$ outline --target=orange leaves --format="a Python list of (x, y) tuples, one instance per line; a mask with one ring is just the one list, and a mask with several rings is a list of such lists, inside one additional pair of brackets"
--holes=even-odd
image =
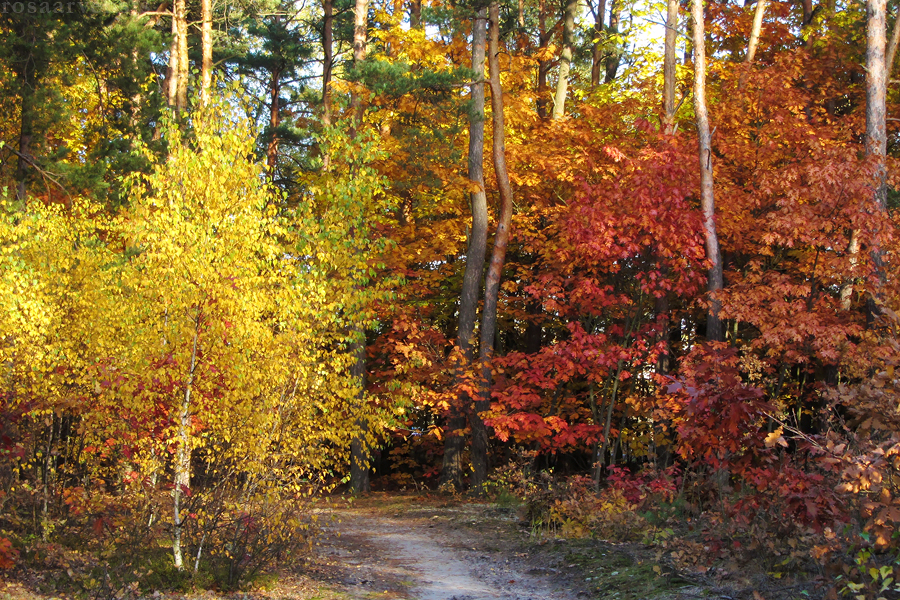
[(773, 431), (766, 436), (764, 441), (766, 448), (772, 448), (776, 446), (788, 447), (788, 444), (785, 440), (783, 436), (783, 427), (778, 427)]

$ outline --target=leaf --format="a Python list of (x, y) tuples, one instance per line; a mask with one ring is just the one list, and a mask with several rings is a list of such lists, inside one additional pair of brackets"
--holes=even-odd
[(765, 443), (766, 447), (771, 448), (777, 445), (787, 447), (788, 445), (783, 436), (783, 427), (779, 426), (778, 428), (774, 430), (765, 437)]

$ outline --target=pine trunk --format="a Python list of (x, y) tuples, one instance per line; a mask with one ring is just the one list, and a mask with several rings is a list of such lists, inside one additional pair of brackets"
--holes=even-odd
[[(457, 340), (462, 356), (463, 363), (457, 369), (456, 379), (459, 384), (474, 359), (474, 331), (487, 243), (488, 213), (483, 171), (484, 133), (484, 110), (485, 104), (484, 77), (487, 10), (483, 7), (477, 14), (473, 24), (472, 65), (476, 80), (471, 87), (471, 110), (469, 119), (468, 174), (469, 180), (478, 185), (478, 190), (470, 195), (472, 223), (467, 246), (466, 263), (460, 301)], [(462, 392), (448, 422), (448, 431), (445, 437), (441, 482), (460, 490), (462, 483), (461, 455), (464, 445), (464, 437), (455, 434), (466, 426), (465, 409), (472, 400), (466, 392)]]
[[(357, 422), (359, 432), (351, 442), (351, 470), (350, 487), (356, 493), (369, 491), (370, 486), (369, 477), (370, 451), (367, 440), (367, 424), (361, 420)], [(368, 0), (356, 0), (354, 11), (354, 63), (358, 65), (366, 58)], [(356, 338), (353, 349), (355, 361), (350, 375), (359, 383), (359, 403), (365, 402), (366, 345), (365, 332), (359, 327), (355, 330)], [(351, 106), (353, 123), (352, 128), (353, 136), (362, 125), (363, 107), (358, 94), (354, 93), (351, 96)]]
[(267, 170), (271, 180), (274, 180), (277, 164), (279, 139), (278, 138), (278, 127), (280, 123), (280, 79), (281, 75), (280, 71), (277, 67), (272, 70), (269, 93), (270, 98), (269, 109), (269, 126), (270, 138), (267, 146), (266, 157)]
[(201, 0), (201, 98), (206, 101), (210, 92), (212, 77), (212, 52), (213, 48), (212, 37), (212, 0)]
[(490, 3), (490, 44), (488, 54), (490, 77), (492, 120), (492, 156), (495, 173), (500, 194), (501, 206), (491, 259), (485, 279), (485, 290), (480, 337), (480, 358), (482, 370), (481, 392), (475, 404), (473, 435), (473, 489), (480, 490), (486, 481), (488, 444), (487, 431), (480, 414), (490, 408), (491, 388), (492, 381), (490, 363), (494, 353), (494, 341), (497, 330), (498, 302), (501, 279), (509, 240), (513, 201), (512, 190), (506, 164), (504, 110), (499, 61), (499, 2), (495, 0)]

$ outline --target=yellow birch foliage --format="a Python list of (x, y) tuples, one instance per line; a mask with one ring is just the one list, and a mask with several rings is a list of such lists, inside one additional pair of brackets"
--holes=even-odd
[(76, 414), (85, 449), (79, 460), (114, 466), (102, 477), (115, 480), (122, 494), (154, 496), (170, 491), (176, 507), (164, 519), (176, 533), (176, 564), (181, 550), (197, 555), (205, 539), (207, 555), (247, 564), (231, 545), (216, 547), (217, 529), (253, 521), (235, 514), (282, 515), (284, 523), (253, 528), (256, 544), (275, 545), (298, 529), (297, 521), (272, 508), (280, 497), (298, 499), (347, 466), (350, 441), (371, 411), (349, 373), (353, 335), (373, 322), (372, 302), (386, 291), (386, 284), (373, 282), (371, 257), (382, 250), (371, 231), (386, 207), (379, 205), (381, 180), (368, 165), (367, 153), (377, 154), (374, 138), (332, 132), (335, 158), (332, 171), (309, 182), (309, 196), (291, 206), (266, 183), (264, 167), (255, 160), (253, 123), (226, 100), (196, 107), (185, 130), (170, 125), (164, 130), (169, 151), (162, 158), (144, 150), (151, 169), (131, 176), (129, 206), (114, 217), (80, 199), (70, 208), (34, 203), (26, 208), (7, 206), (0, 221), (0, 318), (5, 412), (38, 422), (44, 414)]

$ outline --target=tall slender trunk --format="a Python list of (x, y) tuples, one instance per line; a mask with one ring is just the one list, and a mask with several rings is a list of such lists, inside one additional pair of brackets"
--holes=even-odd
[(893, 26), (891, 38), (886, 52), (885, 65), (885, 72), (886, 80), (889, 80), (893, 70), (893, 66), (896, 56), (897, 49), (900, 44), (900, 9), (896, 12), (898, 13)]
[[(886, 123), (886, 92), (888, 68), (886, 61), (886, 0), (867, 0), (866, 100), (866, 156), (874, 159), (876, 167), (873, 198), (875, 210), (879, 218), (886, 209), (887, 193), (887, 171), (885, 161), (887, 146)], [(872, 326), (876, 317), (881, 313), (881, 287), (885, 282), (886, 276), (879, 230), (877, 225), (871, 236), (871, 248), (870, 252), (877, 276), (877, 287), (867, 299), (866, 306), (867, 325)]]
[(706, 80), (705, 33), (703, 0), (692, 0), (694, 69), (694, 107), (697, 121), (699, 148), (699, 162), (701, 177), (700, 187), (701, 205), (703, 211), (706, 252), (710, 265), (708, 276), (709, 308), (707, 318), (707, 339), (711, 341), (724, 341), (724, 331), (720, 317), (721, 302), (716, 293), (723, 288), (723, 264), (716, 230), (713, 182), (713, 159), (711, 149), (711, 138), (705, 92)]
[(201, 0), (201, 98), (205, 103), (208, 99), (212, 80), (212, 53), (213, 49), (212, 34), (212, 0)]
[(269, 131), (271, 136), (267, 145), (266, 160), (268, 174), (270, 179), (274, 181), (277, 164), (279, 137), (278, 136), (278, 129), (280, 122), (280, 93), (281, 87), (280, 83), (281, 71), (280, 67), (276, 66), (272, 70), (269, 93), (270, 97), (269, 116)]
[(323, 85), (322, 89), (323, 117), (323, 125), (330, 126), (332, 121), (331, 112), (331, 86), (333, 66), (333, 0), (323, 0), (324, 19), (323, 22)]
[(21, 203), (25, 203), (27, 199), (28, 172), (30, 167), (29, 160), (33, 160), (32, 155), (32, 146), (34, 135), (34, 106), (35, 72), (33, 61), (28, 57), (19, 74), (20, 93), (21, 97), (20, 112), (20, 127), (18, 145), (18, 152), (15, 177), (16, 183), (16, 198)]
[(190, 434), (191, 412), (191, 399), (195, 378), (198, 354), (199, 337), (202, 315), (198, 313), (196, 318), (192, 346), (190, 365), (179, 412), (178, 431), (177, 435), (178, 443), (174, 468), (174, 477), (173, 500), (174, 510), (173, 555), (175, 567), (182, 571), (183, 567), (182, 539), (183, 527), (181, 500), (183, 495), (190, 487), (191, 465), (191, 456), (192, 452)]
[[(358, 432), (351, 441), (351, 461), (350, 488), (355, 493), (370, 492), (370, 451), (367, 440), (368, 422), (361, 417), (357, 422)], [(357, 334), (362, 334), (362, 339), (354, 343), (353, 348), (355, 359), (350, 371), (352, 377), (358, 384), (357, 402), (361, 405), (365, 398), (366, 374), (366, 345), (364, 332), (357, 330)]]
[[(355, 0), (354, 15), (354, 23), (353, 54), (354, 64), (358, 66), (366, 57), (368, 0)], [(351, 93), (351, 109), (356, 128), (361, 124), (363, 116), (363, 108), (361, 99), (357, 93)]]
[[(369, 474), (370, 450), (367, 440), (367, 423), (363, 418), (357, 421), (359, 432), (351, 442), (351, 470), (350, 487), (355, 492), (365, 492), (370, 490)], [(354, 10), (354, 64), (358, 65), (366, 58), (368, 0), (356, 0)], [(366, 346), (365, 332), (361, 326), (356, 326), (356, 339), (353, 345), (355, 360), (350, 375), (356, 380), (359, 387), (359, 403), (365, 400)], [(364, 108), (358, 94), (351, 93), (351, 107), (353, 123), (351, 132), (354, 136), (361, 126)]]
[(499, 0), (492, 0), (490, 7), (490, 32), (488, 56), (490, 79), (492, 115), (492, 158), (500, 196), (501, 205), (491, 258), (485, 279), (485, 288), (480, 337), (481, 384), (482, 388), (475, 405), (476, 416), (472, 421), (478, 424), (478, 430), (473, 429), (473, 486), (477, 491), (487, 480), (487, 432), (479, 413), (489, 410), (491, 394), (491, 375), (490, 362), (493, 357), (495, 336), (497, 330), (498, 302), (501, 279), (509, 239), (513, 202), (513, 195), (506, 164), (504, 110), (499, 62)]
[[(130, 118), (129, 121), (132, 131), (136, 133), (140, 122), (140, 108), (143, 104), (143, 96), (139, 87), (137, 92), (131, 96)], [(131, 0), (129, 8), (129, 15), (132, 22), (137, 21), (139, 13), (140, 4), (139, 0)], [(132, 62), (131, 68), (137, 69), (141, 59), (140, 55), (137, 48), (133, 48), (130, 53)]]
[(604, 56), (603, 48), (605, 41), (605, 31), (604, 27), (606, 7), (606, 0), (598, 0), (598, 2), (595, 14), (594, 36), (596, 40), (593, 47), (591, 75), (591, 83), (594, 87), (599, 85), (601, 73), (604, 69), (604, 64), (603, 60)]
[(887, 82), (886, 45), (886, 0), (867, 0), (867, 40), (866, 63), (866, 156), (875, 157), (877, 164), (877, 179), (874, 197), (877, 210), (884, 210), (886, 206), (886, 173), (885, 160), (887, 144), (886, 127), (886, 86)]
[(421, 14), (422, 8), (422, 0), (412, 0), (410, 10), (410, 24), (411, 28), (416, 29), (420, 28), (422, 24)]
[[(677, 31), (679, 15), (679, 0), (667, 0), (667, 11), (664, 53), (664, 71), (663, 94), (665, 116), (664, 117), (663, 128), (666, 135), (673, 135), (675, 130), (675, 115), (677, 107), (675, 103), (676, 81), (676, 53)], [(670, 367), (671, 347), (669, 340), (670, 321), (668, 292), (664, 289), (661, 296), (655, 298), (654, 309), (660, 324), (659, 342), (664, 346), (657, 360), (657, 372), (664, 375), (668, 373)], [(661, 273), (666, 274), (665, 268), (661, 267)]]
[(667, 0), (667, 12), (664, 55), (664, 82), (663, 91), (665, 116), (664, 129), (667, 134), (671, 134), (674, 128), (675, 111), (676, 65), (676, 50), (679, 0)]
[(562, 118), (565, 111), (565, 102), (567, 93), (568, 81), (574, 50), (574, 31), (575, 19), (579, 4), (579, 0), (566, 0), (563, 18), (563, 42), (560, 57), (560, 63), (552, 117), (555, 120)]
[(186, 4), (185, 0), (174, 0), (172, 20), (170, 52), (168, 70), (168, 78), (167, 101), (169, 107), (174, 108), (177, 112), (181, 112), (187, 107), (188, 54)]
[[(876, 210), (884, 210), (886, 200), (885, 171), (884, 157), (886, 153), (886, 86), (891, 64), (886, 57), (891, 55), (892, 48), (886, 48), (885, 0), (867, 0), (866, 98), (866, 130), (865, 147), (866, 157), (876, 157), (876, 182), (873, 198)], [(860, 230), (852, 229), (847, 250), (851, 274), (840, 289), (840, 299), (842, 310), (851, 309), (854, 289), (855, 270), (859, 263), (860, 241)], [(875, 232), (872, 256), (880, 280), (884, 276), (882, 259)], [(867, 323), (871, 323), (874, 318), (877, 307), (872, 299), (868, 299), (866, 303)], [(891, 44), (895, 46), (894, 39), (898, 29), (895, 23)]]
[[(548, 115), (547, 107), (548, 101), (547, 102), (548, 85), (547, 80), (551, 64), (549, 60), (542, 60), (538, 62), (537, 85), (537, 93), (536, 108), (538, 116), (542, 119), (546, 119)], [(552, 36), (552, 30), (548, 31), (546, 23), (547, 21), (547, 11), (546, 0), (539, 0), (539, 36), (538, 41), (540, 50), (546, 49)]]
[[(605, 83), (609, 83), (614, 80), (617, 74), (621, 58), (621, 45), (617, 43), (607, 56), (605, 60)], [(612, 36), (616, 36), (619, 31), (619, 23), (621, 15), (622, 5), (622, 0), (612, 0), (610, 7), (610, 15), (608, 32)]]
[(754, 61), (761, 33), (761, 29), (766, 7), (766, 0), (757, 0), (751, 32), (748, 44), (748, 48), (744, 68), (739, 80), (739, 90), (744, 88), (751, 66)]
[[(474, 329), (487, 244), (488, 213), (483, 171), (485, 98), (484, 84), (487, 8), (480, 8), (473, 22), (472, 67), (476, 80), (471, 87), (471, 111), (469, 117), (468, 179), (478, 185), (478, 190), (470, 195), (472, 223), (468, 238), (466, 261), (459, 309), (457, 342), (462, 354), (463, 364), (457, 367), (457, 382), (461, 383), (462, 378), (474, 359)], [(464, 408), (472, 401), (467, 392), (461, 392), (457, 406), (453, 407), (448, 423), (448, 432), (445, 438), (441, 480), (459, 489), (462, 484), (462, 471), (461, 456), (464, 445), (464, 437), (455, 433), (465, 428), (466, 420)]]
[(186, 110), (187, 106), (187, 96), (189, 72), (188, 45), (188, 28), (186, 0), (175, 0), (176, 12), (175, 18), (179, 21), (178, 50), (178, 85), (176, 101), (176, 108), (180, 111)]

